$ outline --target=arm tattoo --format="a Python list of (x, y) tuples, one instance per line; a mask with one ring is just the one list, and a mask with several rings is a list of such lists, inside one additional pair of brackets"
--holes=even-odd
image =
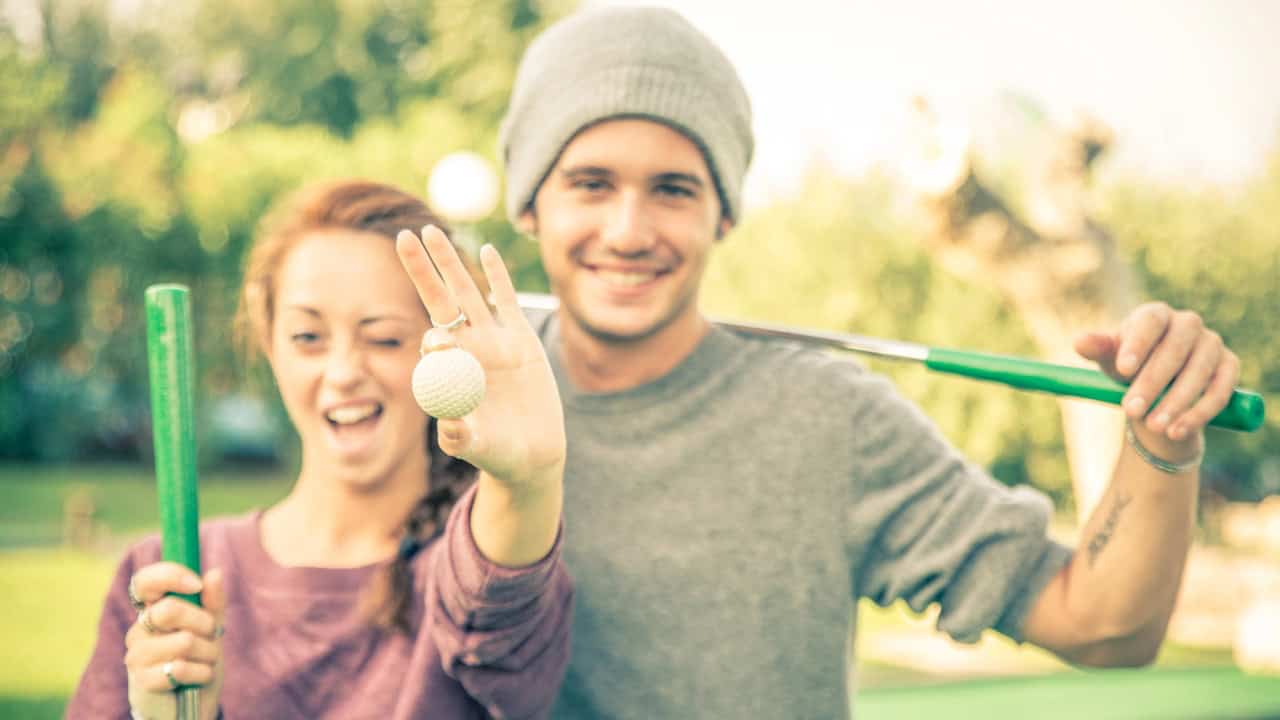
[(1104, 522), (1103, 526), (1088, 543), (1089, 563), (1091, 567), (1110, 540), (1116, 529), (1121, 511), (1131, 501), (1131, 497), (1120, 493), (1116, 499), (1113, 507)]

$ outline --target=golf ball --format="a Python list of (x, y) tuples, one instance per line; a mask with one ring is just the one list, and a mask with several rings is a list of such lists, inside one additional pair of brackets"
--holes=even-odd
[(412, 377), (412, 388), (415, 399), (424, 412), (434, 417), (450, 419), (463, 417), (473, 411), (483, 398), (485, 390), (485, 377), (483, 369), (478, 361), (471, 353), (456, 347), (427, 352), (418, 362)]

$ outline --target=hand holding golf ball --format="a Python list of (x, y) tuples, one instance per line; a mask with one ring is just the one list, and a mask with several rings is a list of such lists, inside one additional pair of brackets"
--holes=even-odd
[[(420, 237), (407, 230), (397, 236), (397, 251), (435, 326), (422, 338), (422, 357), (412, 376), (412, 389), (416, 400), (426, 413), (435, 417), (440, 449), (467, 461), (501, 481), (513, 485), (557, 475), (565, 457), (564, 421), (556, 384), (541, 343), (520, 308), (512, 282), (496, 249), (487, 245), (479, 251), (483, 280), (470, 272), (453, 245), (437, 227), (426, 226)], [(478, 283), (489, 285), (492, 309)]]

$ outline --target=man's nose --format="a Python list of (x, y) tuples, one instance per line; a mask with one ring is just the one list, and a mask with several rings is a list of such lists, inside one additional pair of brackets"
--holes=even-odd
[(645, 253), (651, 250), (656, 240), (656, 233), (643, 201), (638, 193), (623, 192), (619, 194), (616, 202), (610, 207), (602, 235), (603, 242), (608, 249), (620, 255), (629, 256)]

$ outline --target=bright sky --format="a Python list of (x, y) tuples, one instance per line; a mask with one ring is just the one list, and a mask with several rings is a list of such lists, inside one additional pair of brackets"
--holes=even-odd
[[(760, 202), (776, 191), (785, 191), (816, 156), (843, 172), (859, 174), (878, 162), (892, 165), (902, 156), (910, 97), (920, 93), (958, 122), (981, 123), (1002, 92), (1014, 91), (1037, 101), (1054, 120), (1065, 121), (1074, 109), (1085, 109), (1108, 123), (1117, 134), (1108, 172), (1196, 183), (1233, 184), (1261, 172), (1268, 154), (1280, 150), (1280, 0), (1079, 0), (1069, 3), (1040, 0), (901, 0), (877, 2), (819, 0), (755, 3), (744, 0), (655, 1), (674, 8), (709, 35), (735, 63), (753, 101), (757, 142), (756, 158), (747, 182), (748, 202)], [(637, 4), (631, 0), (586, 0), (585, 5)]]

